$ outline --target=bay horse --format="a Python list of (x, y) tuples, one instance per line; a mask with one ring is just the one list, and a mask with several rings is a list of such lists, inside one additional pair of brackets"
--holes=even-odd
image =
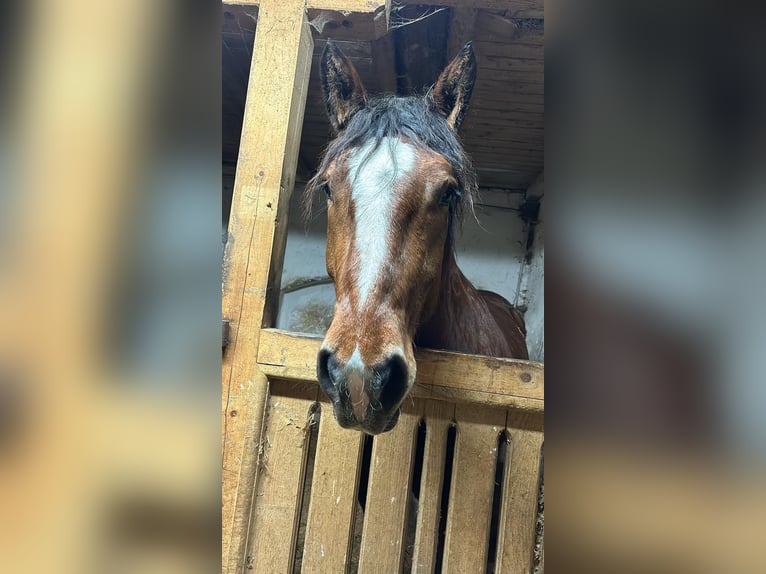
[(309, 211), (314, 193), (326, 194), (328, 220), (326, 265), (336, 293), (334, 316), (317, 357), (317, 373), (320, 386), (332, 402), (336, 420), (342, 427), (377, 434), (391, 430), (399, 418), (400, 406), (414, 385), (416, 373), (414, 345), (473, 354), (528, 359), (523, 316), (507, 301), (497, 294), (476, 289), (457, 267), (454, 251), (455, 228), (466, 208), (472, 209), (477, 183), (473, 167), (456, 134), (466, 112), (476, 77), (476, 62), (471, 42), (467, 43), (424, 96), (368, 96), (351, 61), (329, 40), (322, 55), (320, 70), (324, 98), (331, 126), (336, 136), (328, 146), (315, 176), (307, 183), (306, 198)]

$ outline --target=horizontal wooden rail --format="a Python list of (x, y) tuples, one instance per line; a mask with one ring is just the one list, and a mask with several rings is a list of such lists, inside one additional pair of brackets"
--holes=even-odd
[[(544, 412), (544, 368), (541, 363), (511, 359), (501, 359), (434, 350), (420, 349), (415, 352), (417, 363), (417, 377), (413, 395), (418, 398), (477, 403), (502, 406), (537, 412)], [(321, 338), (290, 333), (274, 329), (261, 329), (257, 362), (262, 372), (269, 376), (307, 381), (316, 381), (316, 358), (321, 342)]]
[[(544, 18), (544, 0), (521, 0), (511, 3), (507, 0), (435, 0), (431, 2), (425, 2), (421, 0), (398, 0), (397, 5), (407, 5), (411, 4), (453, 7), (458, 6), (471, 9), (481, 9), (501, 11), (508, 11), (513, 18)], [(371, 13), (386, 5), (386, 0), (306, 0), (306, 7), (309, 9), (339, 11), (354, 13)], [(223, 0), (222, 4), (240, 6), (259, 5), (269, 0)]]
[[(386, 0), (306, 0), (305, 5), (307, 9), (311, 9), (337, 11), (342, 11), (350, 13), (372, 13), (386, 6)], [(281, 1), (279, 0), (223, 0), (221, 4), (232, 6), (259, 6), (270, 1)], [(492, 0), (494, 3), (498, 0)]]

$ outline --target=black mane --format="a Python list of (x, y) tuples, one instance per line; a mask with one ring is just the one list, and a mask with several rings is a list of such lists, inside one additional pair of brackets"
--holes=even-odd
[(456, 134), (448, 125), (445, 118), (437, 112), (430, 92), (424, 96), (399, 96), (387, 95), (370, 98), (364, 107), (353, 116), (348, 124), (328, 146), (322, 158), (316, 175), (307, 183), (305, 201), (306, 214), (310, 213), (314, 191), (323, 184), (322, 177), (329, 165), (340, 155), (350, 149), (360, 147), (373, 140), (376, 148), (385, 137), (405, 137), (417, 146), (435, 151), (444, 157), (452, 166), (460, 191), (450, 206), (450, 218), (449, 237), (452, 241), (454, 222), (461, 220), (464, 206), (472, 207), (477, 187), (475, 171)]

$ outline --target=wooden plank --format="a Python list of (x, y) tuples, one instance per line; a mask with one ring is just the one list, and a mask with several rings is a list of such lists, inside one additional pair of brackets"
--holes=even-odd
[(481, 408), (473, 405), (457, 405), (455, 414), (457, 430), (452, 480), (450, 493), (443, 562), (444, 572), (461, 574), (473, 572), (484, 574), (487, 566), (487, 557), (497, 455), (498, 435), (505, 428), (506, 414), (505, 410)]
[(268, 321), (278, 292), (273, 289), (280, 275), (285, 239), (286, 208), (293, 188), (313, 42), (305, 17), (303, 1), (293, 0), (284, 3), (268, 2), (261, 5), (251, 68), (232, 203), (223, 285), (223, 317), (231, 321), (230, 342), (223, 357), (222, 374), (222, 415), (223, 437), (222, 486), (222, 554), (224, 572), (242, 572), (257, 466), (256, 456), (268, 389), (267, 377), (258, 370), (255, 360), (261, 326)]
[(544, 97), (540, 99), (539, 95), (533, 96), (524, 96), (523, 100), (516, 96), (513, 101), (510, 98), (502, 99), (499, 94), (493, 93), (478, 93), (472, 97), (473, 104), (482, 109), (491, 110), (504, 110), (508, 112), (530, 113), (544, 116), (545, 109), (544, 102)]
[(495, 130), (497, 131), (508, 130), (513, 127), (515, 131), (509, 132), (521, 141), (525, 141), (519, 135), (536, 137), (544, 134), (544, 114), (518, 113), (506, 113), (502, 110), (488, 108), (478, 110), (474, 121), (467, 132), (476, 132), (483, 129), (491, 129), (501, 123), (503, 127)]
[(478, 11), (472, 6), (461, 4), (452, 7), (447, 52), (447, 57), (448, 61), (455, 57), (466, 43), (474, 39), (476, 29), (474, 24), (476, 20)]
[(409, 402), (403, 409), (396, 427), (390, 432), (376, 436), (373, 443), (359, 566), (359, 572), (399, 572), (402, 567), (404, 547), (403, 543), (409, 498), (416, 433), (419, 417)]
[[(333, 39), (333, 41), (343, 52), (349, 59), (364, 58), (372, 58), (372, 42), (346, 41)], [(327, 43), (326, 39), (318, 38), (314, 44), (314, 54), (313, 59), (320, 58), (324, 50)], [(310, 86), (321, 85), (321, 82), (318, 77), (310, 82)]]
[(501, 83), (488, 82), (485, 89), (483, 81), (478, 79), (474, 94), (471, 99), (479, 97), (483, 101), (493, 102), (494, 105), (506, 105), (508, 109), (531, 109), (544, 113), (544, 94), (510, 93), (504, 90), (505, 86)]
[(477, 50), (477, 67), (480, 77), (484, 75), (485, 71), (489, 70), (535, 74), (544, 75), (544, 61), (537, 59), (515, 58), (502, 55), (485, 55)]
[[(436, 4), (440, 6), (465, 6), (477, 9), (502, 11), (514, 18), (535, 18), (540, 19), (544, 17), (544, 0), (439, 0)], [(399, 0), (398, 4), (404, 5), (408, 5), (412, 4), (419, 5), (423, 4), (423, 0)]]
[(446, 402), (434, 401), (422, 401), (420, 403), (426, 426), (426, 434), (420, 492), (418, 498), (418, 510), (412, 570), (415, 574), (426, 574), (434, 571), (438, 544), (438, 533), (441, 511), (441, 500), (444, 478), (444, 472), (447, 447), (447, 434), (455, 413), (455, 405)]
[(512, 574), (531, 573), (535, 532), (535, 527), (542, 442), (543, 442), (543, 424), (541, 416), (509, 411), (508, 416), (508, 430), (511, 442), (506, 460), (498, 540), (498, 550), (497, 571)]
[(364, 13), (375, 12), (385, 7), (390, 4), (390, 0), (307, 0), (306, 3), (307, 8), (312, 9), (323, 10), (342, 11), (354, 13)]
[(307, 4), (308, 16), (309, 21), (318, 34), (335, 39), (344, 40), (370, 41), (379, 38), (388, 32), (390, 20), (391, 0), (353, 0), (349, 2), (342, 0), (309, 0)]
[(518, 96), (526, 96), (528, 100), (532, 100), (536, 96), (540, 102), (544, 104), (544, 84), (517, 81), (513, 82), (509, 82), (505, 75), (494, 73), (491, 80), (486, 78), (482, 79), (480, 84), (477, 81), (477, 90), (483, 93), (489, 92), (498, 95), (503, 94), (508, 100), (512, 100)]
[(515, 20), (501, 13), (494, 13), (483, 9), (477, 16), (476, 25), (477, 29), (481, 31), (481, 43), (488, 42), (542, 44), (544, 40), (544, 23), (539, 21), (533, 22)]
[[(485, 174), (479, 173), (479, 180), (481, 185), (491, 185), (494, 187), (507, 187), (512, 190), (516, 190), (516, 187), (508, 186), (505, 180), (502, 172), (497, 173), (493, 172), (490, 172)], [(530, 178), (533, 176), (534, 172), (544, 167), (542, 157), (538, 165), (530, 170)]]
[[(506, 85), (513, 85), (518, 83), (529, 84), (540, 84), (544, 83), (544, 66), (533, 67), (526, 64), (529, 62), (511, 58), (498, 58), (500, 57), (479, 61), (478, 65), (482, 71), (487, 70), (493, 70), (495, 75), (501, 77)], [(499, 70), (503, 74), (496, 74)]]
[(511, 41), (507, 42), (483, 42), (477, 45), (476, 50), (477, 56), (486, 57), (490, 56), (540, 61), (541, 63), (544, 59), (544, 46), (542, 43), (538, 44), (527, 44)]
[(342, 429), (334, 419), (331, 405), (323, 402), (318, 436), (304, 551), (302, 571), (307, 573), (320, 572), (344, 572), (350, 555), (350, 542), (353, 533), (361, 455), (364, 435), (358, 431)]
[(374, 82), (367, 88), (372, 92), (373, 89), (378, 93), (396, 93), (396, 74), (393, 54), (394, 54), (393, 34), (386, 34), (371, 43), (373, 56), (374, 76)]
[(479, 125), (469, 131), (467, 130), (465, 136), (465, 140), (472, 137), (484, 140), (500, 140), (518, 144), (520, 146), (528, 146), (538, 150), (537, 146), (544, 141), (544, 129), (526, 128), (516, 128), (510, 129), (510, 126), (502, 124), (498, 121), (494, 126), (486, 125)]
[(248, 567), (258, 572), (288, 572), (292, 568), (300, 510), (307, 451), (309, 424), (314, 401), (308, 399), (279, 396), (270, 396), (267, 423), (259, 450), (261, 454), (259, 463), (260, 467), (254, 505), (253, 525), (250, 532), (250, 549), (248, 555)]
[[(415, 354), (417, 362), (417, 383), (413, 391), (416, 398), (482, 402), (486, 404), (503, 404), (525, 409), (542, 410), (544, 394), (544, 368), (541, 363), (512, 359), (502, 359), (423, 349), (418, 349)], [(258, 352), (258, 363), (261, 370), (271, 375), (308, 381), (316, 381), (316, 356), (321, 344), (321, 338), (297, 335), (274, 329), (262, 329), (260, 338), (261, 342)]]

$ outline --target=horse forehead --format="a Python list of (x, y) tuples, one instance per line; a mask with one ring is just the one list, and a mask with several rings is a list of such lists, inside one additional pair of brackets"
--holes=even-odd
[(348, 175), (352, 190), (363, 194), (375, 187), (391, 187), (411, 173), (418, 162), (419, 150), (416, 146), (409, 142), (395, 137), (385, 137), (378, 141), (371, 140), (349, 153), (348, 166)]

